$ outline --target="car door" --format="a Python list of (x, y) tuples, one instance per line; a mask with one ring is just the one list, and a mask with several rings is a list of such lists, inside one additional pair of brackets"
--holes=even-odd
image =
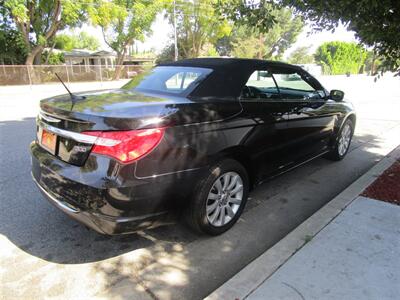
[(282, 104), (285, 108), (287, 121), (287, 127), (285, 131), (286, 147), (291, 161), (295, 164), (303, 161), (327, 151), (333, 134), (335, 118), (337, 114), (327, 105), (326, 100), (325, 91), (317, 81), (307, 73), (295, 68), (279, 68), (272, 72), (282, 98)]
[(253, 122), (252, 130), (248, 133), (244, 142), (249, 152), (252, 161), (257, 171), (257, 177), (261, 179), (276, 173), (285, 163), (286, 159), (284, 151), (286, 140), (284, 134), (287, 128), (286, 121), (287, 123), (286, 109), (282, 104), (282, 100), (272, 74), (265, 68), (255, 69), (248, 79), (246, 84), (243, 88), (240, 100), (243, 110), (243, 116), (247, 119)]

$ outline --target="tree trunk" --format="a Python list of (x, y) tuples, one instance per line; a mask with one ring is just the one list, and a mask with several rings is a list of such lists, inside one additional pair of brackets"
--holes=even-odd
[(25, 65), (33, 65), (34, 60), (35, 56), (31, 51), (30, 54), (29, 52), (26, 58)]
[(54, 49), (56, 43), (55, 39), (50, 49), (47, 54), (46, 59), (44, 64), (47, 65), (48, 65), (48, 62), (51, 55)]
[(42, 56), (41, 58), (43, 50), (43, 49), (39, 51), (35, 56), (33, 63), (35, 65), (40, 65), (42, 61)]
[(25, 65), (32, 65), (37, 54), (42, 52), (43, 50), (43, 46), (39, 45), (31, 49), (31, 50), (28, 54), (25, 63)]
[(258, 59), (263, 59), (263, 54), (264, 42), (264, 38), (262, 34), (260, 34), (259, 37), (259, 48), (257, 56)]
[(376, 53), (374, 49), (373, 53), (371, 65), (371, 74), (373, 77), (376, 73), (376, 69), (375, 71), (376, 67), (375, 65), (376, 59)]
[(114, 78), (112, 79), (116, 80), (119, 80), (122, 70), (122, 66), (125, 56), (126, 52), (126, 48), (124, 46), (124, 49), (121, 54), (121, 52), (117, 52), (116, 70), (115, 71)]
[(43, 50), (43, 46), (37, 46), (33, 48), (32, 48), (30, 52), (28, 54), (25, 63), (28, 67), (28, 71), (31, 79), (31, 81), (33, 84), (38, 83), (40, 83), (40, 77), (38, 76), (37, 75), (34, 68), (33, 69), (33, 65), (36, 55), (42, 51)]

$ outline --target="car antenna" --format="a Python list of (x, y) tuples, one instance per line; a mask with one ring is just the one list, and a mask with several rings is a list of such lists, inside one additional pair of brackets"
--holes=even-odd
[(58, 79), (62, 84), (65, 88), (69, 94), (72, 100), (75, 100), (77, 98), (76, 95), (73, 94), (68, 88), (60, 77), (56, 72), (55, 74)]

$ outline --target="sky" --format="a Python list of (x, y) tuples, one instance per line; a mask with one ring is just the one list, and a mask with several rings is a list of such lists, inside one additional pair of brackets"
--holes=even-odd
[(286, 51), (284, 56), (285, 58), (294, 50), (299, 47), (306, 46), (310, 46), (310, 53), (314, 53), (318, 46), (325, 42), (334, 41), (356, 42), (357, 41), (355, 37), (354, 32), (348, 30), (342, 25), (340, 25), (336, 28), (334, 33), (327, 31), (323, 31), (316, 33), (310, 34), (311, 30), (312, 31), (310, 26), (306, 25), (302, 32), (299, 35), (296, 42)]
[[(345, 27), (341, 25), (332, 33), (329, 31), (324, 31), (310, 34), (311, 30), (310, 26), (306, 25), (302, 33), (298, 36), (297, 41), (290, 49), (288, 49), (284, 55), (285, 59), (295, 48), (303, 46), (310, 46), (310, 53), (314, 52), (318, 46), (325, 42), (338, 40), (347, 42), (356, 41), (356, 39), (353, 32), (347, 31)], [(158, 53), (168, 44), (172, 42), (171, 35), (172, 37), (173, 28), (164, 17), (163, 14), (159, 14), (156, 19), (156, 20), (152, 26), (152, 34), (146, 38), (144, 42), (137, 42), (138, 50), (141, 51), (154, 49)], [(85, 31), (88, 33), (97, 37), (101, 44), (101, 48), (105, 50), (110, 50), (108, 46), (105, 43), (100, 29), (89, 25), (85, 25), (80, 28), (72, 31), (77, 34), (81, 31)]]

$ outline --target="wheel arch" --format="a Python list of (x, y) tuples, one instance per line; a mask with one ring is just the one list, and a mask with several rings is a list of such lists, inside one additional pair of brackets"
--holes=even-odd
[(256, 183), (256, 170), (254, 164), (253, 164), (251, 159), (245, 146), (234, 146), (225, 149), (219, 152), (215, 157), (215, 161), (220, 160), (226, 158), (230, 158), (235, 160), (242, 164), (243, 166), (246, 170), (249, 178), (250, 188), (251, 189), (253, 188), (255, 183)]
[(355, 113), (353, 112), (351, 112), (345, 116), (339, 124), (339, 126), (337, 126), (333, 136), (332, 137), (330, 145), (333, 147), (337, 141), (339, 137), (339, 133), (340, 133), (343, 126), (348, 119), (349, 119), (352, 121), (353, 125), (353, 134), (355, 127), (357, 118)]
[(343, 126), (344, 122), (348, 119), (350, 119), (352, 121), (353, 125), (353, 131), (355, 128), (357, 119), (356, 114), (352, 112), (352, 113), (349, 114), (344, 120), (341, 126)]
[(342, 129), (344, 125), (347, 120), (351, 120), (353, 124), (353, 133), (354, 133), (356, 122), (357, 121), (355, 113), (351, 112), (349, 114), (348, 113), (344, 119), (343, 117), (343, 120), (340, 125), (337, 132), (336, 133), (336, 140), (339, 136), (339, 134)]

